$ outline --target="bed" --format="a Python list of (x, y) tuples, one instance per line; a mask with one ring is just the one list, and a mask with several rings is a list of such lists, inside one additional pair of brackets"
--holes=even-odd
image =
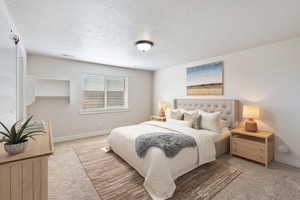
[[(200, 129), (202, 130), (193, 129), (188, 127), (180, 127), (164, 122), (150, 121), (135, 125), (116, 128), (112, 130), (108, 140), (111, 149), (134, 168), (139, 174), (145, 178), (144, 186), (152, 199), (159, 200), (171, 198), (176, 188), (175, 179), (179, 177), (203, 164), (214, 161), (216, 157), (228, 152), (229, 142), (229, 133), (228, 129), (233, 128), (237, 122), (239, 117), (238, 105), (238, 101), (234, 100), (214, 100), (192, 99), (174, 99), (173, 107), (178, 109), (193, 110), (200, 109), (209, 112), (213, 112), (217, 111), (221, 112), (221, 118), (225, 121), (226, 127), (221, 133)], [(172, 133), (176, 132), (191, 136), (195, 139), (198, 147), (188, 147), (181, 150), (175, 157), (171, 158), (166, 157), (163, 151), (156, 147), (149, 148), (145, 157), (141, 158), (137, 156), (135, 149), (135, 140), (139, 135), (154, 132), (168, 132)]]
[(239, 109), (240, 105), (238, 100), (224, 99), (175, 99), (173, 103), (173, 107), (177, 109), (194, 110), (200, 109), (209, 112), (214, 112), (218, 111), (221, 112), (221, 119), (225, 121), (225, 126), (228, 127), (228, 130), (223, 130), (221, 135), (215, 140), (216, 156), (217, 157), (218, 157), (229, 151), (229, 144), (230, 146), (229, 139), (230, 134), (229, 130), (237, 126), (240, 119), (240, 111)]

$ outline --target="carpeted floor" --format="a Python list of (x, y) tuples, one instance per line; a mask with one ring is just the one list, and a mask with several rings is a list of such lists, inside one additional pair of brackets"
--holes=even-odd
[[(291, 167), (275, 162), (272, 163), (269, 169), (267, 169), (256, 163), (228, 155), (224, 155), (217, 161), (237, 169), (243, 172), (243, 173), (216, 195), (212, 200), (296, 200), (300, 199), (300, 169)], [(96, 137), (57, 144), (55, 146), (55, 154), (49, 158), (49, 200), (102, 200), (97, 193), (95, 188), (84, 169), (74, 149), (85, 145), (92, 141), (99, 141), (99, 144), (104, 142), (107, 136), (102, 136), (100, 137)]]
[[(108, 145), (105, 143), (100, 143), (97, 141), (91, 141), (74, 148), (84, 168), (91, 180), (99, 196), (104, 200), (122, 200), (126, 199), (139, 200), (151, 200), (151, 198), (143, 187), (144, 178), (137, 173), (133, 168), (113, 152), (106, 153), (100, 149)], [(210, 200), (220, 191), (233, 181), (237, 177), (240, 175), (240, 171), (224, 164), (222, 161), (216, 161), (201, 166), (198, 168), (180, 177), (176, 181), (176, 190), (173, 196), (170, 200)]]

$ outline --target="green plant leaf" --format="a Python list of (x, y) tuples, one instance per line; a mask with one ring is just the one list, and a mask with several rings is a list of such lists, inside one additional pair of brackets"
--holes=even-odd
[(24, 139), (20, 139), (19, 142), (20, 143), (22, 143), (28, 140), (28, 138)]
[(32, 138), (32, 136), (41, 135), (43, 134), (33, 134), (36, 133), (40, 133), (40, 131), (33, 131), (28, 133), (27, 133), (22, 136), (20, 140), (26, 140), (28, 138)]
[(4, 142), (9, 143), (10, 141), (6, 138), (0, 138), (0, 143)]
[(16, 139), (20, 139), (20, 138), (22, 135), (24, 131), (27, 127), (30, 121), (32, 120), (33, 116), (32, 116), (28, 118), (24, 124), (23, 124), (18, 132), (18, 138)]
[[(42, 135), (41, 134), (43, 131), (38, 131), (24, 132), (25, 130), (28, 126), (30, 121), (32, 120), (33, 116), (31, 116), (24, 122), (20, 128), (17, 128), (17, 125), (21, 122), (19, 121), (18, 121), (11, 126), (10, 131), (4, 124), (0, 122), (0, 124), (7, 132), (7, 133), (0, 131), (0, 135), (1, 135), (5, 136), (1, 139), (0, 138), (0, 143), (3, 142), (5, 142), (9, 144), (16, 144), (21, 143), (29, 139), (30, 138), (34, 140), (36, 139), (32, 136), (38, 135)], [(37, 134), (38, 132), (39, 134)]]
[(8, 133), (10, 133), (10, 131), (1, 121), (0, 124), (7, 132)]
[(10, 132), (13, 132), (13, 130), (16, 134), (16, 125), (21, 121), (16, 121), (18, 122), (15, 122), (11, 128)]
[(35, 141), (37, 140), (33, 137), (33, 135), (29, 136), (28, 137)]
[(10, 138), (10, 135), (1, 131), (0, 130), (0, 134), (4, 135), (5, 137)]
[(18, 137), (19, 138), (17, 129), (16, 127), (20, 121), (21, 120), (17, 121), (16, 124), (15, 122), (11, 128), (11, 132), (10, 130), (11, 134), (11, 142), (12, 144), (16, 144), (19, 143)]
[[(22, 137), (26, 136), (27, 137), (31, 135), (43, 135), (41, 134), (46, 132), (42, 131), (32, 131), (30, 132), (29, 132), (23, 135)], [(38, 134), (33, 134), (36, 133)]]

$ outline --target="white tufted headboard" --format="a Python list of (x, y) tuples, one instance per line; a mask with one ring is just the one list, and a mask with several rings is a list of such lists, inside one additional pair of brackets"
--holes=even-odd
[(199, 109), (203, 110), (207, 112), (214, 112), (218, 111), (221, 112), (221, 119), (225, 120), (225, 125), (230, 128), (234, 128), (237, 124), (240, 118), (239, 105), (239, 101), (235, 100), (223, 99), (174, 99), (174, 108), (176, 109), (195, 110)]

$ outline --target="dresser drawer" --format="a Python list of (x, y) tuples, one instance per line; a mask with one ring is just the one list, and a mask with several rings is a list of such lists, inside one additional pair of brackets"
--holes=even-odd
[(249, 159), (259, 162), (264, 163), (265, 161), (265, 145), (259, 142), (247, 140), (247, 139), (240, 138), (236, 137), (232, 137), (232, 141), (231, 143), (232, 147), (231, 148), (232, 154), (236, 155)]

